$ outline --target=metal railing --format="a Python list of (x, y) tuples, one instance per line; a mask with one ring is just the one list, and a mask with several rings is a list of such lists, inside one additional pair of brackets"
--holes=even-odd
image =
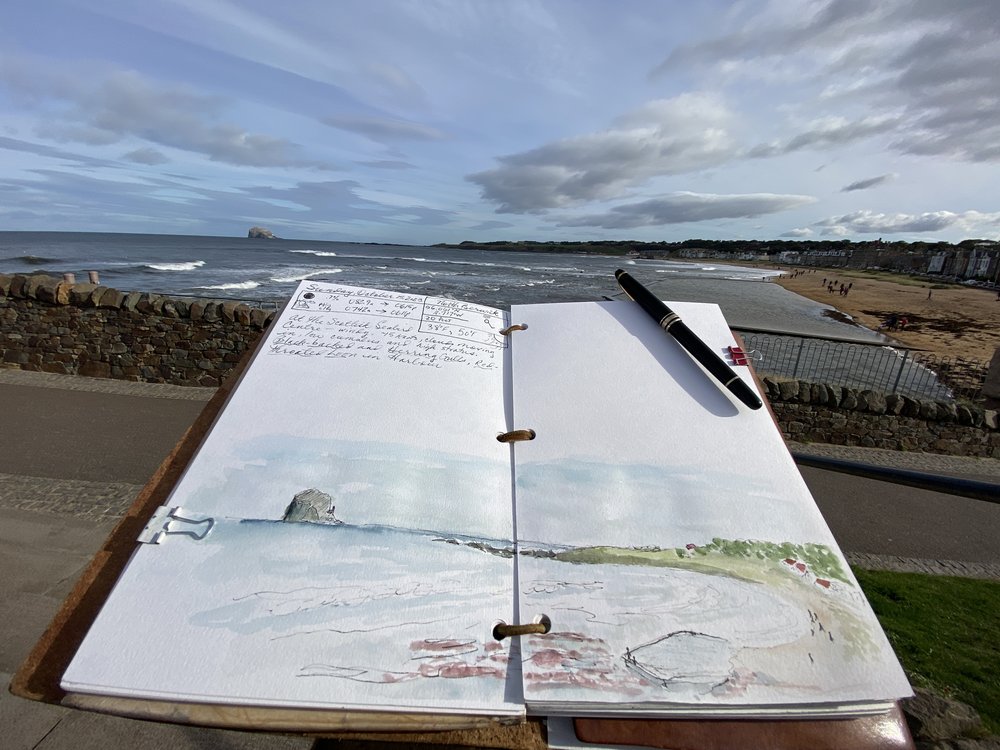
[(759, 374), (786, 377), (841, 386), (868, 389), (926, 399), (952, 401), (957, 399), (974, 400), (979, 397), (987, 369), (986, 363), (955, 357), (944, 357), (929, 352), (875, 342), (868, 342), (745, 328), (737, 328), (745, 344), (744, 349), (753, 353), (754, 366)]

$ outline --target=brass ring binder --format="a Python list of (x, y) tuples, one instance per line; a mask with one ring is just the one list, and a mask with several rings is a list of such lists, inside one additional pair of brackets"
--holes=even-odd
[(500, 330), (499, 333), (505, 336), (510, 335), (511, 332), (519, 330), (527, 330), (528, 327), (527, 324), (513, 324), (509, 326)]
[(532, 440), (537, 436), (533, 429), (520, 429), (498, 434), (497, 439), (499, 442), (506, 443), (521, 441)]
[(551, 631), (551, 621), (547, 616), (543, 615), (537, 619), (537, 622), (519, 625), (511, 625), (501, 622), (495, 625), (492, 632), (494, 638), (499, 641), (509, 637), (532, 634), (545, 634)]

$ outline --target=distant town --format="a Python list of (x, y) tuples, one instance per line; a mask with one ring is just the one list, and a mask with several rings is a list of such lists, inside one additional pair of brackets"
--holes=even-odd
[(958, 243), (887, 241), (854, 242), (849, 240), (808, 241), (804, 240), (714, 240), (692, 239), (679, 242), (601, 241), (573, 242), (498, 241), (494, 242), (465, 241), (457, 245), (440, 244), (436, 247), (530, 252), (604, 254), (638, 258), (672, 260), (697, 259), (834, 268), (876, 269), (995, 286), (1000, 282), (1000, 240), (970, 239)]

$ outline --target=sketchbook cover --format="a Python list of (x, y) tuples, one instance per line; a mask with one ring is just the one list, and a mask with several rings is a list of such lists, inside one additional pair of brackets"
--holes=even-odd
[(304, 281), (280, 316), (167, 503), (179, 511), (156, 543), (141, 544), (62, 679), (65, 690), (118, 696), (243, 705), (515, 715), (523, 713), (518, 659), (510, 660), (510, 644), (491, 637), (495, 621), (514, 618), (510, 449), (493, 438), (507, 427), (504, 394), (506, 312), (451, 300)]
[[(553, 626), (548, 634), (522, 637), (524, 691), (529, 710), (545, 713), (608, 713), (633, 709), (655, 714), (789, 711), (863, 710), (865, 702), (883, 703), (911, 693), (906, 679), (880, 627), (791, 458), (767, 409), (750, 410), (727, 392), (633, 302), (513, 306), (511, 320), (529, 326), (512, 338), (514, 423), (536, 431), (536, 439), (516, 446), (516, 500), (519, 607), (523, 621), (547, 615)], [(717, 305), (670, 303), (683, 320), (721, 356), (735, 341)], [(755, 389), (748, 367), (734, 368)]]

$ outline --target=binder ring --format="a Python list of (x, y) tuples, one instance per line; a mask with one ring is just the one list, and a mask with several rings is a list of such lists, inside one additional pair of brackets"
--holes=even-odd
[(492, 633), (493, 637), (499, 641), (503, 640), (505, 637), (509, 637), (532, 634), (545, 634), (551, 631), (551, 619), (546, 615), (539, 615), (531, 624), (511, 625), (499, 621), (494, 627)]
[(520, 429), (498, 434), (497, 439), (499, 442), (506, 443), (521, 441), (532, 440), (537, 436), (533, 429)]
[(527, 330), (528, 327), (527, 324), (513, 324), (509, 326), (500, 330), (499, 333), (505, 336), (510, 335), (514, 331), (523, 330)]

